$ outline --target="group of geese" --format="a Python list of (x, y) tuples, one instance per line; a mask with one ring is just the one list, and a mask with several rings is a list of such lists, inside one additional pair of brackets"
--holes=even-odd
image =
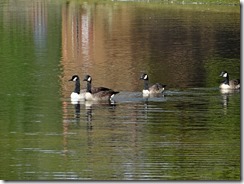
[[(104, 87), (93, 87), (92, 84), (92, 78), (90, 75), (86, 75), (84, 79), (82, 80), (87, 82), (87, 86), (86, 89), (80, 89), (80, 79), (78, 75), (73, 75), (71, 79), (68, 81), (73, 81), (75, 82), (75, 86), (74, 91), (70, 94), (71, 100), (77, 101), (81, 100), (90, 101), (100, 101), (109, 100), (109, 101), (113, 100), (114, 96), (115, 95), (120, 92)], [(149, 86), (149, 78), (147, 74), (143, 73), (139, 79), (144, 80), (144, 87), (142, 91), (142, 95), (147, 97), (154, 94), (158, 94), (162, 93), (165, 89), (166, 85), (158, 83)], [(240, 89), (240, 79), (236, 79), (230, 80), (227, 71), (224, 71), (219, 75), (226, 79), (220, 84), (219, 88), (225, 90), (235, 90)]]

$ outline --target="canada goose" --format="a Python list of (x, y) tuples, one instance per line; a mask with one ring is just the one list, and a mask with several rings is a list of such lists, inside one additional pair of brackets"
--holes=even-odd
[(155, 84), (149, 87), (149, 78), (147, 74), (143, 73), (140, 78), (140, 80), (144, 80), (144, 89), (142, 91), (143, 95), (146, 96), (150, 95), (151, 94), (158, 94), (163, 92), (165, 87), (166, 87), (166, 85), (158, 83)]
[[(74, 102), (82, 100), (85, 100), (85, 94), (87, 90), (85, 89), (80, 89), (80, 79), (78, 75), (73, 75), (71, 79), (68, 81), (74, 81), (75, 83), (75, 87), (73, 92), (72, 92), (70, 96), (73, 103)], [(92, 93), (96, 93), (102, 90), (105, 90), (109, 88), (99, 87), (92, 87), (91, 90)]]
[(76, 101), (80, 100), (84, 100), (85, 96), (84, 95), (86, 91), (84, 88), (84, 90), (80, 90), (80, 79), (78, 75), (73, 75), (71, 79), (68, 81), (73, 81), (75, 82), (75, 86), (74, 91), (71, 93), (70, 98), (71, 96), (71, 100)]
[(220, 75), (221, 76), (225, 78), (225, 80), (220, 84), (219, 88), (223, 89), (227, 89), (225, 90), (229, 89), (233, 90), (236, 89), (240, 89), (240, 79), (237, 79), (229, 80), (229, 73), (228, 75), (227, 71), (222, 71)]
[(90, 75), (86, 75), (83, 81), (87, 81), (87, 86), (85, 96), (85, 100), (91, 100), (95, 101), (106, 100), (112, 100), (112, 98), (113, 98), (115, 94), (119, 93), (120, 92), (116, 92), (111, 89), (103, 87), (98, 87), (92, 90), (92, 87), (91, 82), (92, 84), (92, 79)]

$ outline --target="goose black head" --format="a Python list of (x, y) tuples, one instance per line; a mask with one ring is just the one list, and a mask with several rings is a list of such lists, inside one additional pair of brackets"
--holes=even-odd
[(86, 75), (84, 79), (82, 80), (84, 81), (91, 82), (92, 80), (91, 76), (90, 75)]
[(79, 76), (77, 75), (73, 75), (71, 79), (68, 81), (78, 81), (79, 80)]
[(222, 71), (220, 75), (220, 76), (225, 78), (229, 76), (228, 75), (227, 71)]
[(148, 80), (148, 75), (144, 73), (143, 73), (140, 78), (142, 80)]

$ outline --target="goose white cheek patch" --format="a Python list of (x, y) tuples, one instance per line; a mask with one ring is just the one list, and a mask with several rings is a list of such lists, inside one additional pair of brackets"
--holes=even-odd
[(147, 79), (148, 76), (146, 75), (145, 74), (144, 79)]
[(224, 73), (223, 77), (227, 77), (227, 73)]
[(77, 79), (77, 77), (74, 77), (73, 81), (76, 81)]
[(86, 80), (90, 82), (91, 81), (91, 77), (90, 77)]

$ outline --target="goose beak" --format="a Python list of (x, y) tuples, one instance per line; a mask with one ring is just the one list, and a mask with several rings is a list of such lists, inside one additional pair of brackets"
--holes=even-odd
[(72, 81), (72, 79), (70, 79), (67, 81)]

